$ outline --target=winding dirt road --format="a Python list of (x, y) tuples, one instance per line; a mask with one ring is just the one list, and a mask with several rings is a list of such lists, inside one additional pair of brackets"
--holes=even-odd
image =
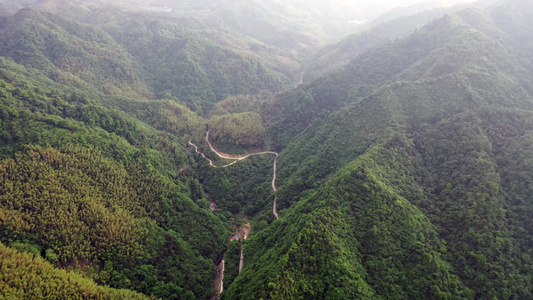
[(276, 219), (278, 219), (277, 206), (276, 208), (277, 200), (276, 193), (277, 189), (276, 185), (277, 167), (277, 163), (278, 155), (279, 154), (275, 153), (276, 157), (273, 164), (273, 171), (272, 188), (274, 192), (274, 196), (273, 209), (273, 213)]
[[(235, 161), (228, 164), (220, 166), (216, 166), (211, 159), (207, 158), (205, 154), (199, 151), (197, 146), (189, 140), (189, 144), (195, 148), (195, 152), (199, 154), (209, 162), (210, 166), (217, 168), (218, 167), (228, 167), (251, 156), (266, 154), (275, 154), (275, 159), (273, 165), (273, 178), (271, 183), (274, 193), (273, 210), (273, 214), (277, 220), (278, 218), (277, 205), (277, 199), (275, 194), (277, 190), (276, 184), (277, 170), (277, 165), (278, 153), (270, 151), (266, 151), (254, 153), (243, 156), (231, 156), (223, 154), (216, 150), (210, 142), (209, 139), (209, 131), (206, 132), (205, 140), (208, 144), (211, 151), (221, 158)], [(216, 266), (217, 270), (214, 285), (218, 295), (212, 298), (216, 300), (223, 290), (224, 266), (225, 268), (224, 257)], [(241, 272), (244, 263), (243, 246), (241, 244), (239, 267), (238, 271)], [(210, 207), (213, 210), (217, 205), (213, 202)], [(244, 238), (246, 241), (248, 233), (244, 230)]]
[(198, 147), (189, 140), (189, 144), (195, 147), (195, 152), (201, 155), (204, 159), (208, 160), (210, 165), (214, 167), (216, 167), (210, 159), (206, 157), (203, 153), (198, 150)]
[[(223, 168), (228, 167), (234, 164), (251, 156), (258, 155), (268, 154), (272, 154), (276, 156), (273, 165), (273, 172), (272, 187), (274, 194), (277, 190), (276, 184), (277, 170), (277, 163), (278, 153), (270, 151), (265, 151), (254, 153), (249, 154), (244, 156), (232, 156), (221, 153), (215, 149), (209, 140), (209, 130), (206, 133), (205, 139), (208, 144), (211, 151), (221, 158), (231, 160), (236, 160), (228, 164), (220, 166), (216, 166), (211, 159), (207, 158), (205, 154), (199, 151), (197, 146), (189, 140), (189, 144), (195, 148), (195, 152), (199, 154), (208, 161), (211, 166), (216, 168), (219, 167)], [(277, 210), (277, 199), (275, 194), (275, 196), (273, 204), (273, 214), (277, 220), (279, 218)]]

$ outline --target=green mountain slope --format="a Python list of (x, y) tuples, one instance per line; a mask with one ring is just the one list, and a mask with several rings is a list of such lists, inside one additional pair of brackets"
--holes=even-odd
[[(349, 103), (355, 103), (373, 93), (375, 88), (397, 81), (414, 81), (428, 77), (438, 77), (456, 72), (460, 69), (471, 72), (483, 66), (491, 73), (495, 67), (518, 75), (526, 70), (521, 68), (518, 56), (508, 56), (506, 51), (516, 51), (512, 43), (508, 49), (503, 45), (511, 41), (500, 30), (491, 25), (486, 25), (487, 17), (465, 13), (464, 19), (453, 15), (448, 15), (422, 28), (413, 34), (394, 43), (385, 45), (365, 53), (354, 60), (344, 69), (279, 96), (271, 112), (274, 124), (271, 129), (275, 146), (281, 148), (318, 117), (324, 117), (330, 112)], [(502, 80), (508, 82), (507, 75), (503, 75), (497, 79), (486, 78), (492, 81)], [(519, 81), (528, 79), (526, 77), (514, 79)]]
[[(193, 294), (202, 299), (210, 297), (213, 292), (211, 287), (215, 276), (215, 263), (222, 252), (228, 235), (225, 228), (231, 225), (198, 205), (204, 197), (200, 191), (193, 192), (198, 184), (194, 176), (186, 176), (194, 161), (190, 160), (179, 139), (162, 131), (158, 131), (124, 112), (102, 107), (76, 90), (51, 82), (41, 73), (2, 59), (2, 77), (0, 83), (1, 104), (0, 108), (1, 168), (2, 175), (0, 217), (1, 241), (8, 246), (34, 250), (58, 267), (71, 268), (103, 284), (130, 289), (159, 297), (181, 299)], [(37, 293), (36, 286), (26, 293)], [(18, 289), (9, 283), (10, 288)]]
[(0, 243), (0, 260), (2, 268), (2, 272), (0, 276), (0, 294), (3, 299), (24, 299), (28, 298), (37, 299), (64, 298), (91, 299), (148, 299), (148, 297), (126, 290), (116, 290), (98, 286), (95, 282), (75, 273), (56, 269), (47, 261), (31, 253), (22, 253), (15, 250), (11, 249)]
[(375, 26), (362, 32), (351, 35), (338, 43), (329, 45), (320, 50), (309, 63), (307, 63), (303, 71), (302, 78), (303, 82), (310, 82), (324, 75), (335, 71), (347, 65), (360, 54), (382, 45), (411, 34), (416, 29), (439, 17), (464, 9), (468, 5), (458, 5), (448, 8), (436, 8), (413, 14), (401, 14), (397, 17), (390, 20), (381, 22), (375, 21)]
[(291, 66), (280, 59), (275, 52), (264, 51), (260, 54), (250, 50), (256, 44), (259, 48), (266, 47), (250, 39), (211, 30), (196, 21), (169, 18), (162, 20), (156, 15), (138, 13), (134, 15), (118, 14), (112, 21), (100, 22), (99, 26), (108, 32), (132, 54), (143, 67), (144, 78), (150, 83), (158, 98), (170, 98), (179, 100), (199, 112), (206, 111), (215, 103), (233, 95), (244, 94), (257, 94), (263, 90), (276, 92), (285, 88), (289, 82), (285, 74), (289, 75)]
[(288, 78), (279, 72), (291, 74), (292, 63), (274, 52), (260, 54), (249, 50), (253, 41), (227, 34), (223, 36), (192, 20), (183, 22), (179, 19), (158, 20), (157, 15), (117, 13), (109, 15), (109, 11), (96, 11), (92, 17), (98, 20), (96, 25), (82, 24), (52, 15), (23, 8), (13, 16), (4, 17), (0, 30), (3, 42), (1, 53), (26, 67), (36, 68), (58, 83), (112, 96), (142, 99), (163, 98), (176, 100), (200, 113), (229, 96), (241, 94), (257, 94), (262, 90), (274, 92), (280, 91), (288, 85)]
[(209, 25), (218, 28), (226, 28), (253, 37), (261, 42), (285, 49), (303, 56), (308, 57), (319, 47), (347, 34), (357, 26), (348, 22), (353, 18), (357, 18), (367, 13), (361, 4), (350, 1), (340, 1), (336, 5), (332, 5), (327, 1), (316, 1), (312, 3), (297, 0), (269, 1), (256, 0), (252, 1), (182, 1), (178, 3), (166, 0), (158, 0), (153, 3), (172, 8), (174, 13), (189, 16), (191, 15)]
[[(522, 55), (533, 40), (522, 34), (519, 39), (505, 32), (511, 28), (502, 26), (502, 16), (513, 13), (513, 20), (528, 20), (527, 1), (512, 1), (487, 11), (469, 10), (434, 21), (410, 36), (362, 55), (343, 70), (278, 97), (279, 116), (270, 133), (283, 151), (278, 162), (280, 186), (277, 197), (281, 218), (245, 244), (246, 266), (224, 294), (224, 299), (254, 298), (275, 299), (336, 299), (528, 299), (532, 297), (530, 263), (531, 249), (530, 224), (531, 200), (529, 165), (530, 150), (532, 99), (528, 56)], [(515, 28), (530, 28), (513, 21)]]
[(3, 42), (1, 52), (4, 56), (12, 58), (16, 62), (43, 71), (49, 77), (58, 82), (73, 86), (89, 85), (94, 88), (109, 94), (124, 93), (131, 97), (146, 96), (150, 94), (146, 86), (139, 78), (138, 67), (134, 65), (129, 54), (122, 49), (110, 36), (100, 30), (51, 15), (44, 15), (30, 9), (22, 9), (14, 15), (3, 18), (0, 29)]

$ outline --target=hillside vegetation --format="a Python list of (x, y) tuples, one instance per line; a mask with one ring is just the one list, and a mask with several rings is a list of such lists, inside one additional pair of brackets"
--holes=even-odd
[[(72, 87), (50, 79), (44, 70), (21, 66), (9, 59), (2, 59), (0, 90), (2, 97), (0, 109), (1, 198), (0, 217), (1, 242), (8, 246), (42, 256), (57, 268), (71, 269), (94, 279), (97, 283), (134, 290), (158, 297), (181, 299), (188, 297), (208, 298), (213, 292), (211, 287), (215, 275), (214, 264), (224, 250), (227, 236), (226, 230), (230, 225), (224, 217), (218, 218), (200, 204), (205, 196), (197, 189), (198, 183), (190, 169), (193, 163), (179, 139), (163, 131), (158, 131), (125, 112), (99, 105), (107, 96), (99, 92), (87, 96), (92, 90), (91, 86)], [(22, 291), (11, 281), (7, 281), (11, 292), (5, 296), (15, 297)], [(181, 123), (175, 132), (183, 136), (189, 129)], [(29, 296), (37, 292), (36, 285), (25, 291)], [(114, 98), (115, 103), (123, 103), (124, 99)], [(180, 123), (169, 118), (170, 125)], [(163, 123), (161, 129), (171, 127)]]
[(11, 249), (0, 243), (0, 262), (2, 267), (0, 277), (0, 294), (3, 299), (29, 299), (71, 298), (92, 299), (150, 299), (142, 295), (126, 290), (116, 290), (99, 286), (93, 281), (87, 279), (80, 275), (55, 268), (47, 261), (34, 254), (28, 253), (24, 253)]
[[(38, 9), (11, 10), (18, 2), (0, 12), (0, 297), (8, 299), (188, 299), (533, 299), (533, 55), (533, 6), (528, 0), (505, 0), (486, 9), (469, 9), (443, 15), (410, 33), (411, 27), (430, 15), (398, 19), (326, 49), (315, 80), (291, 89), (304, 61), (327, 40), (344, 31), (343, 18), (360, 7), (353, 4), (329, 16), (321, 9), (332, 3), (262, 2), (163, 1), (132, 1), (127, 11), (122, 0), (115, 6), (101, 6), (100, 1), (29, 0)], [(214, 149), (247, 158), (235, 159), (219, 156), (206, 142), (207, 131)], [(221, 268), (225, 268), (222, 295), (215, 290)], [(323, 30), (333, 17), (331, 35)], [(350, 48), (354, 39), (368, 44)], [(334, 61), (347, 65), (333, 71)], [(230, 242), (235, 233), (242, 238)]]
[[(384, 44), (390, 43), (400, 38), (410, 35), (418, 28), (437, 18), (447, 14), (453, 13), (463, 9), (468, 6), (463, 4), (445, 8), (437, 8), (429, 9), (413, 14), (400, 14), (396, 17), (388, 19), (385, 14), (384, 18), (380, 23), (380, 19), (375, 20), (372, 27), (363, 31), (349, 36), (341, 41), (334, 44), (328, 45), (320, 50), (305, 66), (302, 76), (303, 82), (310, 82), (326, 74), (331, 73), (349, 64), (349, 62), (365, 52), (371, 50)], [(433, 5), (433, 1), (427, 4)]]
[(251, 42), (245, 38), (239, 39), (230, 35), (223, 36), (194, 21), (184, 22), (178, 19), (161, 20), (150, 14), (130, 14), (118, 12), (112, 15), (103, 11), (95, 11), (96, 25), (82, 24), (50, 14), (40, 13), (27, 8), (19, 10), (15, 15), (4, 17), (0, 23), (0, 35), (3, 41), (1, 53), (26, 67), (38, 69), (51, 79), (62, 84), (106, 95), (139, 99), (165, 98), (177, 101), (200, 113), (229, 96), (241, 94), (257, 94), (261, 91), (279, 91), (288, 85), (288, 78), (279, 72), (290, 74), (290, 66), (278, 61), (272, 53), (270, 67), (258, 59), (256, 54), (248, 50)]
[(514, 36), (530, 17), (527, 1), (511, 1), (486, 11), (468, 10), (436, 20), (410, 36), (361, 55), (344, 69), (278, 97), (277, 121), (269, 132), (282, 151), (279, 161), (279, 182), (283, 183), (277, 195), (280, 219), (245, 243), (245, 255), (249, 262), (223, 295), (224, 299), (256, 298), (271, 299), (529, 299), (533, 294), (531, 287), (531, 207), (530, 174), (525, 169), (530, 155), (532, 108), (530, 60), (524, 51), (533, 41), (522, 32), (519, 39)]

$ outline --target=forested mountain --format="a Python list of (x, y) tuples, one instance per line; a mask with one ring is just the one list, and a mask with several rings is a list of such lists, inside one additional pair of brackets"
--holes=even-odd
[(533, 204), (528, 158), (531, 154), (532, 87), (531, 57), (525, 54), (533, 42), (530, 24), (532, 9), (529, 1), (507, 1), (486, 11), (468, 10), (436, 20), (410, 36), (362, 55), (341, 71), (278, 97), (281, 106), (279, 125), (272, 133), (282, 151), (279, 161), (279, 181), (283, 183), (277, 194), (278, 206), (288, 208), (280, 212), (280, 220), (251, 238), (244, 247), (249, 262), (224, 295), (224, 299), (256, 298), (275, 299), (311, 298), (356, 299), (532, 299), (531, 276), (531, 215)]
[[(209, 209), (208, 195), (202, 189), (195, 159), (186, 149), (185, 143), (187, 136), (202, 136), (205, 132), (205, 121), (184, 105), (200, 112), (226, 97), (243, 93), (255, 94), (266, 89), (270, 93), (286, 88), (288, 81), (284, 75), (268, 68), (268, 63), (284, 70), (284, 65), (268, 60), (275, 56), (255, 54), (248, 50), (249, 39), (228, 35), (219, 35), (194, 20), (160, 20), (148, 13), (131, 14), (118, 11), (94, 16), (96, 22), (82, 23), (52, 14), (24, 8), (14, 14), (6, 13), (0, 21), (1, 49), (0, 96), (0, 167), (0, 240), (4, 245), (33, 255), (20, 255), (8, 248), (2, 255), (2, 268), (9, 268), (1, 278), (3, 297), (66, 297), (75, 293), (84, 298), (143, 298), (140, 294), (98, 287), (104, 285), (124, 289), (131, 289), (149, 296), (166, 299), (207, 299), (214, 294), (215, 266), (224, 252), (228, 238), (235, 231), (229, 219), (232, 214), (223, 209), (215, 214)], [(35, 268), (19, 267), (33, 261), (37, 262)], [(59, 291), (57, 281), (64, 281), (63, 292)], [(13, 280), (19, 273), (24, 280)], [(123, 31), (130, 26), (137, 30)]]
[(356, 23), (349, 23), (351, 19), (361, 17), (367, 13), (365, 9), (367, 5), (353, 1), (340, 0), (332, 6), (330, 1), (321, 0), (315, 1), (288, 0), (274, 1), (254, 0), (250, 1), (236, 0), (229, 0), (213, 1), (209, 0), (193, 1), (181, 1), (157, 0), (152, 2), (160, 6), (172, 8), (174, 13), (188, 15), (192, 12), (194, 16), (215, 28), (224, 28), (251, 36), (262, 42), (306, 56), (312, 55), (315, 50), (326, 43), (331, 42), (348, 34), (359, 27)]
[(328, 45), (319, 51), (311, 61), (305, 65), (302, 75), (302, 82), (309, 82), (345, 66), (359, 55), (367, 51), (400, 38), (411, 34), (415, 29), (424, 25), (428, 22), (447, 13), (451, 13), (463, 9), (466, 5), (459, 5), (452, 8), (433, 9), (415, 14), (411, 14), (400, 16), (389, 21), (380, 23), (365, 31), (351, 35), (345, 39), (335, 44)]
[(351, 35), (337, 43), (328, 45), (317, 52), (313, 58), (306, 64), (302, 74), (302, 82), (308, 82), (313, 81), (319, 77), (345, 66), (359, 55), (374, 48), (412, 34), (414, 30), (441, 16), (454, 13), (470, 7), (483, 8), (490, 6), (494, 1), (479, 1), (472, 3), (461, 3), (454, 5), (447, 1), (430, 1), (408, 7), (395, 9), (383, 15), (371, 22), (367, 29)]
[(493, 0), (483, 1), (474, 1), (476, 0), (466, 2), (454, 0), (434, 0), (432, 1), (428, 1), (420, 2), (409, 5), (405, 5), (396, 7), (374, 19), (370, 23), (371, 26), (379, 25), (379, 24), (395, 20), (404, 16), (413, 15), (430, 11), (435, 10), (439, 10), (443, 8), (460, 7), (475, 5), (476, 6), (489, 6), (497, 1)]
[(108, 299), (149, 299), (146, 296), (126, 290), (117, 290), (99, 287), (95, 282), (75, 273), (57, 269), (53, 267), (50, 263), (37, 255), (30, 253), (24, 253), (8, 247), (0, 243), (0, 260), (2, 268), (2, 272), (0, 275), (0, 294), (3, 299), (58, 298)]
[(2, 54), (20, 64), (43, 71), (48, 76), (61, 83), (73, 86), (87, 84), (104, 92), (110, 94), (117, 90), (126, 91), (130, 95), (148, 95), (147, 87), (139, 79), (138, 67), (133, 64), (130, 57), (116, 42), (103, 32), (92, 27), (86, 26), (52, 15), (44, 15), (30, 9), (22, 9), (12, 16), (4, 17), (1, 21)]
[[(288, 77), (293, 74), (296, 63), (289, 61), (274, 51), (269, 51), (266, 47), (253, 40), (211, 30), (199, 23), (191, 21), (172, 20), (162, 21), (155, 16), (141, 14), (117, 17), (112, 21), (99, 24), (107, 31), (133, 55), (143, 68), (144, 76), (159, 98), (179, 99), (197, 112), (206, 111), (214, 104), (230, 96), (241, 94), (257, 94), (263, 90), (278, 92), (290, 86)], [(257, 46), (257, 50), (249, 50)]]
[[(325, 61), (339, 61), (313, 80), (292, 89), (307, 55), (312, 55), (323, 43), (348, 29), (339, 25), (363, 7), (355, 4), (330, 12), (338, 18), (330, 23), (323, 7), (330, 2), (253, 1), (248, 5), (241, 1), (117, 1), (115, 7), (104, 1), (29, 0), (25, 2), (8, 1), (0, 16), (0, 297), (38, 299), (63, 298), (106, 299), (533, 299), (533, 42), (533, 5), (529, 0), (507, 0), (483, 9), (436, 11), (385, 23), (322, 51)], [(368, 42), (354, 48), (348, 47), (353, 40)]]
[[(211, 284), (214, 277), (214, 263), (223, 251), (225, 236), (224, 221), (196, 203), (206, 197), (197, 191), (198, 181), (188, 175), (191, 162), (182, 145), (175, 137), (158, 131), (119, 111), (107, 109), (74, 92), (48, 87), (45, 80), (38, 82), (25, 77), (26, 69), (12, 62), (3, 60), (1, 85), (2, 105), (0, 110), (1, 146), (0, 151), (2, 155), (0, 195), (1, 200), (0, 217), (2, 242), (12, 247), (42, 255), (55, 266), (81, 271), (101, 284), (131, 289), (165, 298), (174, 295), (177, 299), (186, 297), (187, 292), (203, 299), (212, 293)], [(38, 73), (28, 73), (38, 79)], [(168, 253), (180, 253), (173, 256)]]
[[(288, 85), (288, 79), (283, 75), (269, 68), (253, 53), (248, 50), (250, 46), (248, 41), (229, 36), (225, 37), (210, 31), (199, 23), (176, 20), (162, 21), (151, 15), (113, 14), (100, 11), (111, 20), (99, 21), (98, 26), (86, 25), (29, 9), (22, 9), (14, 15), (3, 18), (0, 32), (3, 40), (2, 53), (16, 62), (44, 72), (55, 81), (75, 87), (84, 86), (98, 90), (108, 95), (125, 96), (132, 98), (165, 98), (177, 100), (198, 112), (231, 95), (244, 94), (256, 94), (263, 90), (279, 91)], [(278, 61), (275, 55), (267, 55), (273, 67), (290, 74), (290, 66)], [(101, 16), (93, 15), (96, 20)]]

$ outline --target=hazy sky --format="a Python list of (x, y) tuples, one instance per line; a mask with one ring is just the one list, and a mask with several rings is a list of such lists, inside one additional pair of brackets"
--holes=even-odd
[(477, 0), (370, 0), (372, 1), (364, 0), (356, 0), (353, 2), (360, 6), (365, 10), (366, 10), (370, 17), (376, 17), (380, 14), (385, 13), (395, 8), (400, 7), (406, 7), (417, 4), (422, 4), (427, 7), (427, 6), (442, 7), (446, 6), (450, 6), (461, 3), (475, 2)]

